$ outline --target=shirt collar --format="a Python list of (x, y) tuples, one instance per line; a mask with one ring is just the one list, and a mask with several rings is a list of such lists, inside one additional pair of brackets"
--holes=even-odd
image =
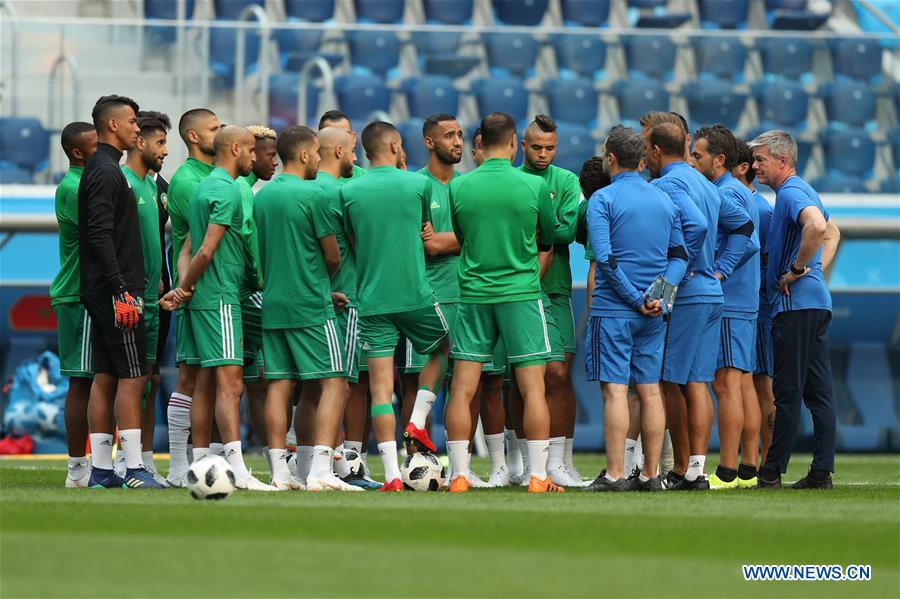
[(660, 173), (661, 177), (666, 175), (675, 168), (683, 166), (688, 166), (687, 163), (681, 160), (674, 162), (670, 163), (661, 169)]
[(619, 173), (611, 178), (611, 182), (617, 181), (621, 179), (630, 178), (639, 178), (639, 174), (635, 171), (627, 171)]

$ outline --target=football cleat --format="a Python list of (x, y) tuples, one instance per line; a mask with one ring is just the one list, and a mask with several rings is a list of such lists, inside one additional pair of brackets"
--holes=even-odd
[(474, 472), (470, 471), (467, 478), (471, 488), (490, 488), (490, 484), (482, 479), (476, 474)]
[(719, 478), (715, 472), (709, 478), (708, 482), (710, 490), (730, 490), (739, 488), (739, 478), (736, 476), (730, 483)]
[(168, 486), (175, 488), (184, 488), (187, 486), (186, 477), (186, 472), (182, 474), (173, 474), (171, 471), (165, 480)]
[(124, 483), (123, 478), (116, 475), (113, 469), (106, 469), (91, 467), (90, 476), (88, 483), (88, 488), (121, 488)]
[(306, 490), (306, 487), (299, 480), (292, 476), (285, 481), (271, 480), (269, 484), (274, 487), (279, 491), (287, 491)]
[(668, 488), (669, 490), (680, 491), (691, 491), (710, 490), (710, 484), (705, 475), (699, 475), (693, 482), (685, 478), (681, 478), (674, 486)]
[(381, 484), (371, 479), (365, 477), (360, 474), (356, 474), (351, 472), (351, 474), (341, 479), (347, 484), (367, 490), (372, 490), (380, 488)]
[(126, 476), (126, 472), (127, 468), (123, 451), (119, 451), (117, 455), (117, 459), (115, 460), (113, 468), (117, 475), (118, 476), (123, 478)]
[(548, 468), (548, 474), (552, 482), (557, 485), (565, 487), (566, 486), (578, 486), (577, 481), (571, 479), (563, 464), (559, 463), (558, 465), (552, 468)]
[(137, 489), (163, 489), (167, 486), (158, 482), (149, 470), (142, 466), (141, 467), (127, 470), (122, 484), (122, 488)]
[(488, 483), (490, 487), (495, 488), (510, 486), (510, 476), (505, 464), (501, 464), (496, 470), (491, 472)]
[(552, 482), (549, 476), (543, 479), (541, 479), (535, 476), (531, 476), (529, 483), (528, 490), (529, 493), (565, 493), (565, 488), (557, 485)]
[(235, 482), (235, 488), (245, 490), (269, 492), (277, 491), (276, 487), (263, 483), (253, 476), (252, 473), (249, 473), (243, 480)]
[(346, 483), (336, 476), (332, 475), (319, 478), (307, 477), (306, 487), (307, 491), (315, 492), (320, 491), (364, 492), (363, 488), (351, 485)]
[(401, 479), (396, 478), (390, 481), (387, 481), (376, 491), (381, 492), (403, 492), (403, 485)]
[(664, 488), (669, 489), (673, 489), (679, 482), (684, 476), (676, 474), (673, 470), (669, 470), (665, 476), (663, 483)]
[(407, 444), (414, 444), (420, 451), (436, 453), (437, 449), (426, 430), (418, 428), (410, 422), (406, 427), (403, 434), (404, 439)]
[(454, 493), (463, 493), (469, 491), (471, 484), (469, 478), (465, 476), (461, 475), (455, 477), (451, 482), (449, 488), (449, 492)]
[(567, 474), (574, 484), (571, 486), (582, 487), (587, 486), (592, 481), (586, 481), (584, 478), (574, 465), (570, 467), (566, 467)]
[(792, 489), (810, 489), (829, 490), (833, 488), (833, 481), (830, 473), (822, 480), (817, 480), (812, 477), (811, 471), (807, 476), (790, 485)]
[(745, 479), (738, 477), (738, 488), (743, 489), (749, 489), (758, 487), (758, 477), (754, 477), (749, 479)]
[(588, 485), (584, 489), (589, 492), (624, 492), (634, 490), (633, 479), (623, 477), (611, 482), (606, 475), (607, 471), (605, 469)]
[(164, 487), (168, 487), (169, 486), (166, 479), (157, 472), (154, 468), (144, 465), (144, 468), (151, 473), (155, 481)]
[(634, 490), (642, 492), (660, 492), (664, 490), (661, 483), (659, 477), (653, 477), (644, 482), (638, 478), (632, 483)]

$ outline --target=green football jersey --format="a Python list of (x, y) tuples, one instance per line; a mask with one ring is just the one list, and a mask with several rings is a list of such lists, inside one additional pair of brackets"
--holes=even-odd
[(587, 210), (589, 202), (588, 199), (583, 199), (578, 206), (578, 220), (576, 236), (576, 241), (584, 246), (585, 250), (585, 259), (592, 262), (594, 259), (589, 237), (587, 230)]
[(78, 190), (84, 167), (70, 167), (58, 185), (55, 196), (55, 209), (59, 230), (59, 253), (60, 269), (50, 285), (51, 305), (80, 302), (79, 238), (78, 233)]
[(127, 166), (123, 166), (122, 170), (136, 198), (144, 262), (145, 286), (145, 303), (154, 302), (158, 299), (162, 265), (159, 225), (159, 210), (157, 202), (157, 190), (156, 181), (148, 174), (143, 180)]
[(341, 261), (339, 269), (331, 279), (331, 291), (344, 293), (352, 304), (356, 304), (356, 262), (355, 253), (347, 237), (344, 226), (340, 195), (340, 191), (343, 186), (342, 179), (337, 179), (326, 173), (319, 171), (315, 181), (323, 189), (328, 205), (328, 212), (340, 251)]
[(244, 177), (238, 177), (236, 181), (241, 191), (243, 222), (241, 229), (247, 251), (246, 261), (246, 276), (242, 286), (241, 292), (242, 302), (260, 288), (259, 255), (259, 246), (257, 229), (254, 217), (254, 196), (252, 188), (259, 179), (251, 173)]
[(459, 268), (460, 301), (471, 303), (496, 303), (528, 300), (542, 298), (538, 259), (537, 230), (554, 231), (557, 225), (549, 190), (542, 178), (532, 176), (512, 167), (508, 159), (495, 158), (487, 160), (477, 169), (454, 179), (450, 186), (450, 201), (453, 226), (461, 245)]
[(522, 171), (542, 178), (547, 184), (554, 207), (558, 225), (552, 240), (542, 236), (542, 241), (554, 243), (554, 256), (542, 280), (542, 286), (545, 293), (571, 295), (572, 281), (569, 254), (569, 244), (574, 241), (577, 225), (578, 204), (581, 196), (581, 191), (578, 177), (575, 173), (551, 164), (542, 171), (531, 170), (524, 165), (520, 167)]
[(177, 263), (180, 252), (190, 228), (189, 205), (199, 184), (213, 171), (214, 165), (205, 163), (193, 158), (188, 158), (176, 171), (169, 183), (168, 196), (168, 210), (171, 219), (173, 287), (178, 285)]
[(262, 327), (269, 329), (297, 328), (322, 324), (334, 316), (329, 276), (319, 240), (335, 234), (325, 194), (316, 182), (303, 180), (293, 174), (281, 174), (276, 177), (259, 192), (255, 200), (254, 213), (260, 240), (260, 262), (265, 283), (263, 294)]
[(434, 295), (425, 275), (424, 247), (421, 238), (422, 223), (430, 221), (431, 182), (428, 178), (389, 166), (379, 166), (368, 170), (365, 176), (345, 184), (341, 191), (341, 196), (346, 232), (355, 242), (357, 273), (357, 303), (360, 317), (415, 310), (434, 304)]
[(351, 177), (341, 178), (340, 181), (345, 183), (358, 178), (366, 174), (367, 170), (355, 164), (353, 166), (353, 171)]
[(209, 176), (200, 183), (190, 203), (189, 217), (192, 253), (196, 254), (203, 242), (209, 224), (223, 225), (227, 228), (210, 262), (196, 283), (193, 297), (188, 305), (193, 309), (218, 309), (221, 304), (239, 304), (241, 287), (245, 273), (246, 248), (241, 230), (243, 222), (240, 187), (223, 168), (215, 168)]
[[(426, 255), (426, 275), (438, 302), (445, 303), (454, 303), (459, 301), (458, 266), (459, 256), (454, 253), (431, 257)], [(449, 194), (450, 184), (443, 184), (432, 175), (425, 166), (417, 172), (431, 179), (431, 197), (430, 206), (432, 226), (435, 232), (453, 232), (449, 201)], [(459, 173), (454, 172), (453, 178), (459, 177)]]

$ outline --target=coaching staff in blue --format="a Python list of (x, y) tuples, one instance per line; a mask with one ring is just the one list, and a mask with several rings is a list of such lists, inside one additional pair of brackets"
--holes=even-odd
[(759, 474), (759, 487), (781, 487), (781, 474), (787, 470), (800, 420), (801, 403), (805, 403), (811, 413), (814, 430), (813, 459), (808, 475), (794, 484), (793, 488), (831, 489), (834, 469), (836, 417), (827, 335), (831, 319), (831, 298), (822, 271), (833, 259), (840, 235), (814, 189), (796, 174), (797, 143), (789, 134), (776, 129), (762, 134), (748, 144), (752, 151), (758, 180), (776, 190), (776, 200), (767, 241), (769, 255), (766, 274), (766, 282), (772, 309), (773, 324), (774, 366), (773, 381), (776, 411), (772, 444)]

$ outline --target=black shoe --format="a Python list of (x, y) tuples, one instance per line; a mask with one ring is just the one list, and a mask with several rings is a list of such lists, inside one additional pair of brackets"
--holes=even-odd
[(659, 492), (664, 491), (659, 477), (653, 477), (644, 482), (639, 479), (636, 479), (635, 490), (642, 492)]
[(604, 469), (595, 479), (592, 483), (585, 488), (586, 491), (593, 492), (623, 492), (632, 490), (632, 483), (629, 479), (624, 477), (614, 481), (610, 481), (606, 476), (606, 469)]
[(665, 476), (663, 483), (664, 488), (669, 489), (673, 489), (684, 477), (676, 474), (673, 470), (670, 470)]
[(790, 485), (792, 489), (816, 489), (829, 490), (833, 488), (833, 480), (829, 472), (824, 479), (818, 480), (812, 476), (811, 471), (807, 476)]
[(768, 472), (761, 469), (758, 472), (758, 482), (757, 484), (758, 488), (765, 488), (780, 489), (782, 485), (781, 482), (781, 477), (779, 473), (774, 479), (768, 479), (764, 477), (764, 472), (767, 476)]
[(710, 487), (707, 478), (703, 475), (697, 477), (694, 481), (690, 481), (683, 477), (676, 483), (674, 487), (667, 487), (671, 490), (680, 491), (690, 491), (709, 490)]

